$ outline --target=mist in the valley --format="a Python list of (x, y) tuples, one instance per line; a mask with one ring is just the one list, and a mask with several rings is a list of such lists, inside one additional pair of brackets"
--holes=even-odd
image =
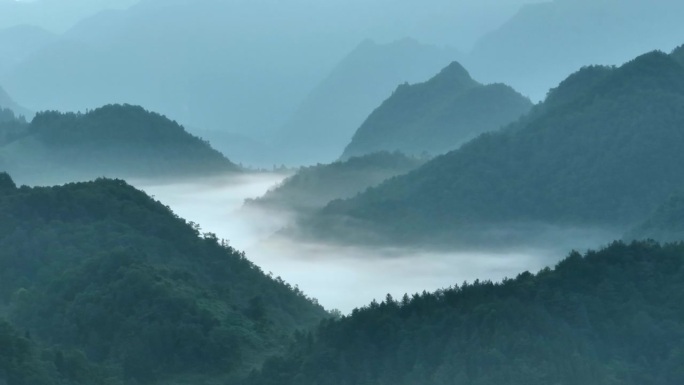
[(176, 214), (201, 226), (201, 231), (214, 233), (234, 247), (245, 252), (247, 257), (264, 271), (295, 285), (329, 309), (338, 309), (346, 313), (357, 307), (365, 306), (374, 299), (381, 301), (388, 293), (397, 298), (407, 294), (435, 290), (478, 280), (499, 281), (504, 278), (512, 278), (526, 270), (535, 272), (564, 258), (572, 248), (579, 250), (597, 247), (613, 239), (601, 232), (576, 230), (558, 231), (553, 242), (549, 242), (543, 247), (519, 247), (511, 249), (454, 251), (404, 249), (395, 247), (345, 246), (292, 240), (276, 234), (282, 227), (292, 223), (285, 213), (243, 207), (244, 199), (258, 197), (284, 179), (285, 174), (262, 174), (218, 177), (195, 181), (175, 183), (151, 183), (143, 180), (131, 182), (173, 209)]

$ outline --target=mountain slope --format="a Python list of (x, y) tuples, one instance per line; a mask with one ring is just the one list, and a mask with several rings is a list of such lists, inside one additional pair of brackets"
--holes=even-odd
[(246, 201), (246, 207), (256, 208), (282, 210), (303, 214), (309, 213), (324, 206), (331, 200), (349, 198), (392, 177), (406, 173), (420, 166), (424, 161), (406, 156), (399, 153), (389, 153), (383, 152), (352, 158), (344, 162), (340, 161), (331, 164), (319, 165), (302, 168), (294, 175), (286, 179), (275, 188), (270, 190), (262, 197)]
[(404, 176), (396, 178), (349, 200), (333, 202), (302, 228), (319, 236), (342, 237), (337, 228), (342, 223), (358, 234), (374, 233), (395, 241), (460, 241), (491, 242), (497, 235), (483, 235), (489, 230), (516, 230), (528, 224), (551, 224), (559, 226), (592, 226), (615, 227), (623, 231), (642, 220), (674, 191), (684, 186), (684, 177), (677, 166), (684, 161), (684, 154), (680, 149), (684, 140), (684, 67), (662, 52), (653, 52), (642, 56), (618, 68), (588, 67), (569, 77), (527, 116), (501, 132), (486, 134)]
[(202, 378), (226, 379), (240, 375), (257, 366), (267, 354), (279, 351), (287, 343), (290, 333), (298, 328), (313, 326), (326, 315), (322, 308), (282, 281), (270, 278), (238, 252), (211, 234), (200, 234), (199, 227), (176, 216), (170, 209), (120, 180), (100, 180), (57, 187), (16, 188), (7, 174), (0, 174), (0, 300), (14, 325), (28, 331), (33, 339), (44, 346), (81, 351), (87, 361), (110, 368), (114, 377), (129, 383), (143, 384), (185, 376), (198, 377), (190, 383), (201, 383)]
[(684, 194), (678, 193), (669, 198), (665, 203), (658, 207), (650, 217), (641, 224), (626, 234), (625, 239), (652, 239), (663, 242), (679, 242), (684, 241)]
[(679, 16), (684, 13), (684, 3), (677, 0), (661, 0), (656, 7), (650, 0), (603, 0), (587, 1), (555, 0), (525, 6), (513, 17), (498, 29), (480, 39), (471, 52), (466, 64), (476, 78), (488, 82), (505, 82), (535, 100), (542, 100), (549, 88), (557, 84), (571, 72), (588, 63), (611, 65), (619, 65), (644, 52), (655, 49), (668, 51), (680, 44), (684, 29)]
[[(0, 148), (0, 155), (10, 164), (9, 169), (14, 172), (20, 180), (39, 181), (63, 181), (101, 176), (169, 177), (197, 176), (239, 171), (238, 167), (204, 141), (187, 133), (183, 127), (161, 115), (149, 112), (140, 107), (125, 105), (109, 105), (84, 113), (40, 112), (25, 128), (23, 135)], [(52, 178), (57, 173), (58, 180)]]
[(401, 86), (379, 107), (371, 114), (355, 133), (351, 141), (344, 151), (343, 158), (379, 151), (397, 151), (417, 155), (424, 153), (441, 154), (457, 148), (462, 144), (482, 133), (495, 130), (513, 121), (529, 111), (532, 106), (530, 101), (503, 84), (482, 85), (473, 80), (468, 73), (460, 64), (453, 62), (434, 77), (425, 83)]
[(455, 54), (440, 48), (423, 44), (411, 39), (404, 39), (387, 44), (380, 44), (367, 40), (358, 46), (341, 61), (322, 83), (317, 86), (302, 103), (296, 112), (280, 131), (278, 141), (287, 150), (284, 159), (295, 164), (307, 164), (332, 161), (337, 158), (363, 120), (401, 83), (424, 81), (454, 59)]
[(535, 275), (526, 272), (497, 284), (482, 280), (432, 293), (416, 294), (398, 301), (390, 297), (381, 303), (375, 302), (339, 320), (325, 321), (314, 333), (303, 334), (285, 356), (268, 361), (262, 371), (251, 378), (250, 385), (339, 384), (369, 384), (386, 385), (419, 383), (426, 385), (468, 384), (489, 385), (500, 384), (523, 385), (566, 384), (571, 385), (646, 384), (669, 385), (683, 382), (684, 315), (680, 305), (684, 298), (684, 245), (659, 246), (651, 243), (614, 244), (602, 250), (581, 255), (575, 251), (553, 269), (545, 269)]
[(21, 25), (9, 28), (0, 29), (0, 74), (6, 73), (36, 52), (42, 49), (57, 39), (57, 36), (39, 27), (26, 25)]
[(33, 116), (33, 113), (26, 109), (20, 106), (0, 87), (0, 108), (5, 109), (9, 109), (13, 111), (16, 115), (23, 116), (29, 118)]

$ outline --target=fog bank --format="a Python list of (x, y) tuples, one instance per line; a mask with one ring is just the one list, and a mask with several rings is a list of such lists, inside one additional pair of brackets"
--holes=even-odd
[(347, 314), (354, 308), (366, 305), (374, 299), (381, 301), (388, 293), (396, 298), (425, 290), (430, 291), (480, 279), (498, 281), (506, 277), (513, 278), (525, 270), (534, 272), (563, 258), (571, 249), (572, 240), (578, 239), (576, 247), (596, 247), (600, 241), (577, 238), (578, 232), (570, 232), (568, 237), (555, 248), (543, 250), (534, 249), (490, 252), (443, 252), (419, 251), (395, 248), (378, 248), (309, 244), (273, 236), (289, 219), (278, 213), (241, 209), (244, 199), (257, 197), (282, 180), (286, 175), (272, 174), (204, 179), (197, 182), (183, 182), (175, 184), (147, 184), (143, 182), (132, 183), (172, 208), (175, 213), (188, 220), (200, 224), (203, 232), (213, 232), (220, 238), (226, 239), (233, 247), (246, 252), (248, 258), (268, 273), (298, 287), (311, 297), (315, 298), (328, 309), (336, 308)]

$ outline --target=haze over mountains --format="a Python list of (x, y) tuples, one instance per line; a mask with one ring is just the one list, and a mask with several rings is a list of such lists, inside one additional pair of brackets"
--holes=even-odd
[(552, 0), (521, 6), (525, 0), (329, 0), (0, 0), (0, 247), (0, 385), (549, 385), (684, 384), (684, 53), (682, 41), (684, 6), (671, 0)]
[(393, 179), (352, 199), (333, 202), (304, 226), (303, 232), (342, 240), (372, 238), (374, 234), (393, 242), (496, 242), (497, 232), (502, 240), (519, 231), (537, 235), (539, 230), (525, 230), (525, 226), (553, 225), (571, 227), (600, 226), (625, 230), (643, 219), (684, 183), (679, 166), (684, 160), (680, 147), (684, 141), (684, 67), (672, 57), (661, 52), (652, 52), (641, 56), (618, 68), (594, 66), (584, 68), (569, 77), (550, 93), (546, 100), (525, 117), (500, 132), (485, 134), (454, 151), (433, 160), (410, 174)]
[(455, 149), (467, 141), (485, 132), (494, 131), (516, 120), (531, 109), (532, 103), (514, 90), (502, 84), (483, 85), (473, 80), (465, 69), (457, 62), (453, 62), (424, 84), (402, 85), (369, 116), (356, 132), (344, 151), (342, 158), (347, 158), (379, 151), (399, 151), (407, 154), (418, 155), (423, 154), (438, 155)]
[[(311, 92), (279, 133), (277, 142), (285, 152), (282, 157), (290, 163), (299, 164), (306, 164), (335, 161), (343, 149), (345, 144), (349, 142), (354, 132), (366, 118), (399, 84), (421, 82), (431, 77), (459, 55), (455, 51), (422, 44), (412, 39), (405, 39), (387, 44), (378, 44), (370, 40), (364, 41), (339, 63), (326, 79)], [(377, 150), (396, 150), (385, 148), (378, 148)], [(310, 146), (313, 141), (316, 145)]]
[(680, 17), (684, 12), (684, 3), (677, 0), (659, 0), (655, 2), (647, 0), (556, 0), (523, 6), (516, 15), (499, 28), (480, 39), (471, 52), (466, 64), (476, 78), (486, 82), (505, 82), (535, 100), (542, 100), (548, 90), (578, 68), (588, 64), (618, 65), (644, 52), (655, 49), (669, 51), (681, 44), (684, 28)]

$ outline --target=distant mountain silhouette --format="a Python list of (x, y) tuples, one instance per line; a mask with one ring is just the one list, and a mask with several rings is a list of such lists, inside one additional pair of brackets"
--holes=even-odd
[(3, 29), (0, 29), (0, 74), (4, 74), (34, 54), (48, 45), (56, 41), (57, 36), (39, 27), (26, 25), (22, 25)]
[(284, 150), (284, 159), (294, 164), (306, 164), (332, 161), (337, 158), (351, 138), (354, 132), (368, 115), (401, 83), (425, 81), (454, 59), (456, 53), (444, 49), (422, 44), (410, 38), (387, 44), (378, 44), (369, 40), (364, 41), (342, 60), (323, 82), (314, 89), (279, 133), (277, 142)]
[(418, 155), (424, 153), (435, 155), (444, 153), (457, 148), (463, 143), (484, 132), (496, 130), (510, 123), (529, 111), (532, 106), (530, 101), (507, 86), (501, 84), (483, 85), (473, 80), (465, 69), (457, 62), (453, 62), (434, 77), (425, 83), (399, 86), (391, 96), (367, 118), (354, 135), (351, 142), (344, 151), (343, 158), (379, 151), (400, 151), (405, 153)]
[(344, 238), (347, 234), (334, 230), (342, 221), (355, 235), (373, 234), (398, 242), (444, 241), (449, 242), (493, 242), (505, 232), (537, 225), (576, 227), (594, 226), (626, 230), (644, 219), (674, 191), (684, 186), (684, 178), (679, 165), (684, 164), (684, 107), (684, 68), (670, 56), (660, 52), (653, 52), (637, 58), (619, 68), (587, 67), (572, 75), (551, 91), (546, 101), (533, 109), (530, 114), (500, 132), (485, 134), (446, 155), (438, 157), (411, 173), (391, 180), (350, 199), (331, 203), (302, 228), (319, 236)]
[(0, 87), (0, 110), (1, 108), (12, 110), (15, 114), (19, 116), (23, 116), (30, 119), (33, 115), (33, 113), (23, 107), (19, 105), (9, 96), (5, 90)]
[(512, 18), (497, 30), (485, 36), (475, 45), (466, 64), (476, 78), (486, 82), (505, 82), (535, 100), (543, 99), (547, 91), (579, 67), (590, 64), (604, 64), (619, 65), (643, 52), (654, 49), (668, 51), (680, 44), (684, 29), (681, 17), (684, 13), (684, 2), (677, 0), (659, 0), (657, 4), (650, 0), (599, 0), (589, 1), (555, 0), (525, 6)]

